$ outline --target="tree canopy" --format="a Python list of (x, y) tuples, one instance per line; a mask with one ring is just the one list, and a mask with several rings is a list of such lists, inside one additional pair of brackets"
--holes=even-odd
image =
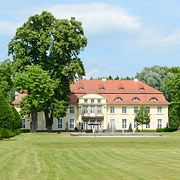
[[(77, 21), (73, 17), (69, 20), (65, 19), (56, 19), (50, 12), (44, 11), (39, 15), (37, 14), (33, 16), (29, 17), (28, 21), (23, 24), (20, 28), (18, 28), (14, 37), (9, 44), (8, 53), (13, 56), (13, 66), (16, 71), (23, 71), (27, 65), (41, 65), (42, 69), (47, 71), (49, 73), (50, 77), (55, 83), (54, 94), (44, 106), (46, 108), (45, 113), (48, 129), (52, 129), (53, 119), (54, 115), (63, 117), (66, 113), (66, 109), (70, 100), (68, 96), (70, 93), (70, 84), (76, 79), (78, 79), (85, 75), (85, 72), (83, 64), (81, 60), (78, 56), (82, 50), (86, 47), (87, 43), (87, 39), (84, 35), (84, 33), (81, 22)], [(61, 109), (59, 112), (59, 107)]]

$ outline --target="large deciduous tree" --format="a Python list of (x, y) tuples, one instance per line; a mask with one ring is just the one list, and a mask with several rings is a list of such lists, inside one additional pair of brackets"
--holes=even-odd
[(14, 81), (14, 85), (17, 91), (26, 91), (28, 95), (22, 99), (20, 106), (21, 106), (21, 110), (20, 111), (22, 115), (31, 115), (32, 121), (32, 132), (36, 131), (37, 127), (37, 113), (41, 111), (45, 110), (44, 104), (50, 99), (54, 92), (53, 90), (54, 88), (54, 84), (51, 80), (49, 75), (46, 71), (42, 70), (40, 66), (38, 65), (27, 65), (24, 71), (15, 74)]
[(147, 112), (144, 106), (142, 104), (138, 113), (137, 113), (134, 120), (138, 123), (137, 124), (142, 126), (142, 131), (143, 129), (143, 125), (145, 124), (149, 124), (150, 122), (150, 116)]
[(41, 65), (42, 69), (46, 70), (54, 81), (57, 87), (54, 90), (54, 94), (44, 106), (46, 107), (45, 112), (46, 121), (47, 125), (49, 131), (51, 131), (53, 122), (53, 118), (54, 114), (57, 118), (64, 116), (70, 100), (67, 96), (71, 93), (70, 90), (70, 85), (74, 80), (82, 77), (85, 73), (82, 61), (78, 56), (82, 50), (86, 47), (87, 43), (87, 39), (84, 35), (84, 33), (81, 22), (75, 20), (75, 18), (71, 18), (70, 20), (64, 19), (57, 19), (50, 13), (45, 11), (41, 13), (43, 14), (31, 16), (20, 28), (18, 28), (14, 37), (10, 42), (8, 51), (13, 57), (14, 63), (13, 61), (14, 66), (17, 71), (22, 71), (26, 65), (37, 64)]
[(172, 109), (169, 116), (170, 118), (171, 127), (176, 128), (178, 128), (180, 125), (180, 69), (177, 73), (172, 76), (165, 82), (167, 87), (169, 88), (171, 93), (173, 94), (173, 98), (171, 102), (172, 108)]

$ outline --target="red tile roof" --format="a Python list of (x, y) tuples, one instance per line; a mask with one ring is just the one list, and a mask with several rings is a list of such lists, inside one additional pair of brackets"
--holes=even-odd
[[(165, 98), (162, 92), (159, 91), (155, 89), (140, 81), (136, 82), (133, 80), (108, 80), (104, 81), (100, 80), (81, 80), (76, 82), (70, 86), (72, 94), (70, 96), (71, 100), (70, 104), (77, 104), (79, 99), (82, 95), (92, 93), (99, 94), (105, 97), (107, 101), (108, 104), (169, 104), (169, 103)], [(22, 98), (22, 97), (27, 96), (27, 93), (23, 94), (19, 93), (19, 94), (12, 104), (19, 104)], [(122, 99), (122, 101), (116, 101), (114, 100), (118, 97)], [(149, 100), (156, 97), (157, 101), (153, 101)], [(138, 101), (133, 101), (133, 98), (137, 98), (140, 100)]]
[[(77, 104), (77, 101), (79, 97), (85, 94), (94, 93), (102, 95), (106, 98), (108, 104), (169, 104), (169, 103), (165, 98), (162, 92), (159, 91), (155, 89), (140, 81), (136, 82), (133, 80), (108, 80), (104, 81), (100, 80), (80, 80), (71, 85), (71, 89), (72, 93), (70, 97), (71, 97), (71, 104)], [(118, 97), (119, 97), (123, 100), (121, 101), (116, 101), (114, 100)], [(139, 101), (133, 101), (132, 99), (136, 97), (139, 98)], [(149, 100), (152, 98), (156, 98), (157, 100), (158, 101), (153, 101)]]

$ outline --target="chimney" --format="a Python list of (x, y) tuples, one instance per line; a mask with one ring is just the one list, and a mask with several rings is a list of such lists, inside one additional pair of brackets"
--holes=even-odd
[(134, 79), (134, 82), (138, 82), (138, 79)]
[(106, 82), (106, 79), (104, 78), (103, 77), (102, 82)]

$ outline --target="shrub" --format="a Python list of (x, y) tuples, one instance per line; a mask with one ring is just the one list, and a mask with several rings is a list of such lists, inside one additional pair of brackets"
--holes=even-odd
[(14, 106), (11, 106), (12, 111), (14, 115), (14, 120), (12, 124), (12, 128), (15, 129), (20, 129), (22, 126), (22, 119), (17, 111)]
[(15, 134), (11, 131), (13, 130), (2, 128), (0, 130), (1, 138), (4, 139), (5, 138), (9, 138), (15, 136)]
[(177, 131), (177, 129), (173, 128), (158, 128), (157, 127), (156, 132), (170, 132)]
[(8, 102), (2, 95), (1, 93), (0, 95), (0, 128), (11, 129), (13, 129), (13, 123), (15, 120), (14, 113), (12, 111), (11, 106)]
[(31, 129), (21, 129), (21, 133), (27, 133), (31, 132)]

